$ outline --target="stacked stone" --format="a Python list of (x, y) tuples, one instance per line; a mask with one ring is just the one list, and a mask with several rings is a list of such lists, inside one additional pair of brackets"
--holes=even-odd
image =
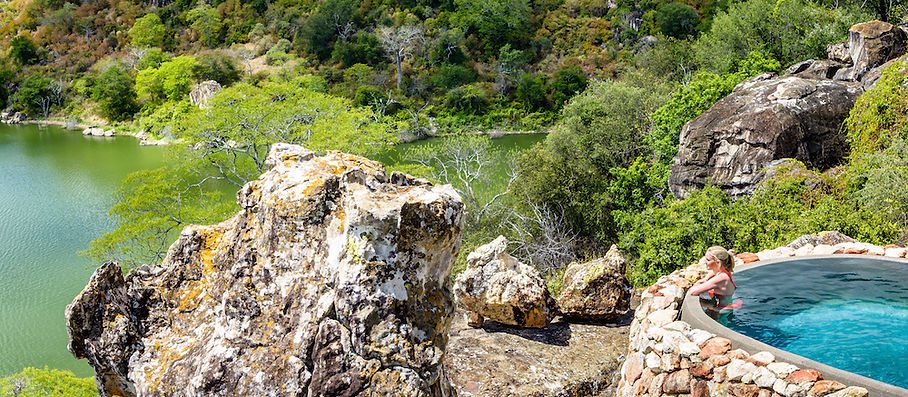
[[(692, 284), (707, 273), (705, 266), (695, 264), (662, 277), (643, 292), (630, 329), (628, 354), (621, 369), (617, 395), (621, 397), (640, 396), (685, 396), (697, 397), (720, 396), (751, 397), (864, 397), (869, 394), (866, 389), (823, 379), (821, 372), (777, 361), (771, 353), (765, 351), (752, 354), (740, 349), (734, 349), (731, 341), (701, 329), (692, 328), (688, 323), (678, 320), (683, 299)], [(904, 258), (907, 249), (894, 246), (881, 247), (855, 241), (836, 232), (823, 232), (819, 234), (803, 236), (786, 246), (770, 251), (739, 254), (737, 259), (744, 263), (781, 256), (825, 255), (833, 253), (860, 253)], [(771, 257), (767, 252), (782, 253)]]
[(893, 245), (879, 246), (868, 243), (859, 242), (838, 232), (827, 231), (816, 234), (803, 236), (784, 246), (759, 252), (755, 254), (745, 253), (739, 254), (738, 257), (747, 263), (759, 260), (763, 261), (780, 258), (794, 256), (798, 257), (805, 256), (818, 256), (840, 254), (860, 254), (891, 257), (896, 258), (905, 258), (908, 253), (908, 248)]

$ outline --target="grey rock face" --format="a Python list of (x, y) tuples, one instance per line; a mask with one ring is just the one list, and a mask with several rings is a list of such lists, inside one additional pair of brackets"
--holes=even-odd
[(631, 285), (624, 275), (627, 264), (627, 258), (613, 245), (604, 257), (585, 263), (571, 263), (565, 271), (562, 289), (557, 301), (560, 312), (567, 318), (588, 321), (612, 321), (626, 314), (630, 309), (629, 305), (632, 289)]
[(215, 226), (187, 226), (160, 266), (138, 268), (123, 277), (119, 267), (111, 262), (99, 268), (88, 285), (66, 309), (70, 350), (77, 358), (86, 358), (95, 369), (101, 395), (146, 396), (345, 396), (360, 395), (449, 396), (450, 387), (441, 367), (453, 310), (449, 271), (459, 248), (463, 205), (451, 186), (433, 186), (398, 173), (390, 181), (381, 165), (364, 158), (336, 152), (320, 157), (297, 145), (275, 144), (267, 160), (270, 170), (238, 192), (241, 213)]
[(766, 178), (774, 161), (793, 157), (813, 169), (825, 169), (838, 165), (848, 148), (843, 136), (839, 135), (839, 127), (862, 92), (871, 88), (880, 77), (882, 69), (888, 66), (906, 51), (906, 34), (904, 30), (882, 21), (871, 21), (851, 26), (847, 42), (827, 46), (828, 60), (808, 60), (790, 66), (783, 77), (765, 73), (744, 81), (735, 88), (732, 93), (683, 127), (679, 152), (672, 166), (669, 181), (671, 190), (676, 196), (683, 197), (690, 191), (702, 188), (709, 181), (734, 198), (751, 194), (758, 183)]
[(875, 20), (852, 26), (849, 31), (847, 45), (853, 66), (852, 75), (852, 80), (860, 80), (867, 71), (903, 54), (905, 50), (906, 33), (901, 29), (886, 22)]
[(207, 102), (218, 92), (222, 89), (221, 85), (216, 81), (212, 80), (207, 80), (196, 85), (191, 91), (189, 96), (191, 104), (203, 108), (207, 106)]
[(540, 328), (547, 326), (555, 314), (555, 303), (550, 295), (542, 278), (536, 269), (519, 261), (507, 253), (507, 238), (500, 236), (491, 242), (478, 248), (469, 254), (465, 271), (458, 275), (454, 288), (454, 292), (459, 304), (465, 308), (481, 316), (505, 324), (525, 327)]
[(677, 196), (685, 196), (689, 191), (702, 188), (709, 182), (735, 197), (750, 194), (763, 176), (761, 172), (771, 161), (783, 158), (795, 158), (809, 167), (824, 169), (834, 166), (842, 160), (847, 147), (843, 136), (839, 135), (839, 127), (862, 90), (858, 83), (842, 82), (791, 75), (741, 83), (732, 94), (716, 103), (712, 108), (684, 126), (681, 132), (679, 152), (672, 165), (669, 181), (672, 192)]

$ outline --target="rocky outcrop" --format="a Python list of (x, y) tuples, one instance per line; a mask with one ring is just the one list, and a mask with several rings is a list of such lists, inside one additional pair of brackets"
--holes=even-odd
[(160, 266), (143, 266), (124, 276), (116, 264), (104, 264), (66, 311), (71, 353), (93, 365), (101, 395), (148, 396), (279, 396), (292, 395), (329, 396), (374, 395), (431, 396), (451, 395), (442, 365), (453, 308), (449, 273), (459, 245), (463, 204), (451, 186), (436, 186), (395, 172), (388, 177), (379, 163), (334, 151), (322, 157), (297, 145), (274, 144), (267, 160), (270, 170), (238, 192), (239, 214), (215, 226), (186, 226)]
[[(518, 328), (498, 324), (490, 321), (481, 329), (468, 327), (468, 312), (458, 310), (452, 323), (450, 337), (445, 356), (445, 371), (459, 397), (484, 396), (561, 397), (565, 396), (614, 397), (615, 376), (627, 342), (630, 314), (609, 325), (589, 323), (570, 323), (557, 319), (544, 329)], [(639, 293), (631, 299), (638, 301)]]
[(206, 107), (209, 100), (218, 92), (222, 89), (221, 85), (216, 81), (212, 80), (207, 80), (196, 85), (191, 91), (189, 95), (190, 101), (192, 105), (202, 108)]
[(876, 20), (858, 24), (851, 27), (848, 33), (847, 46), (852, 65), (849, 69), (847, 76), (842, 76), (856, 81), (861, 80), (865, 73), (889, 60), (897, 57), (905, 53), (906, 34), (902, 29), (885, 22)]
[(685, 125), (681, 131), (679, 152), (672, 166), (669, 181), (673, 194), (684, 197), (690, 190), (700, 189), (710, 182), (734, 197), (748, 195), (763, 177), (764, 168), (774, 160), (785, 158), (795, 158), (811, 168), (825, 169), (835, 166), (843, 159), (847, 145), (839, 129), (861, 91), (860, 84), (792, 75), (782, 77), (743, 82), (727, 97), (719, 101), (709, 110)]
[(0, 112), (0, 123), (11, 124), (16, 124), (20, 123), (24, 121), (25, 117), (22, 113), (18, 112), (14, 112), (9, 109), (7, 109)]
[(837, 165), (842, 161), (848, 146), (839, 129), (860, 94), (873, 86), (880, 75), (880, 71), (906, 50), (906, 34), (902, 29), (881, 21), (872, 21), (855, 25), (850, 29), (848, 41), (829, 46), (827, 50), (829, 59), (804, 61), (789, 67), (784, 75), (762, 74), (747, 80), (738, 85), (729, 96), (719, 101), (708, 110), (685, 125), (681, 131), (679, 152), (672, 165), (669, 181), (671, 190), (679, 198), (710, 183), (720, 188), (734, 198), (751, 194), (760, 181), (766, 178), (765, 168), (774, 161), (786, 158), (797, 159), (809, 168), (823, 170)]
[(557, 300), (559, 310), (567, 319), (586, 321), (613, 321), (625, 315), (630, 309), (629, 305), (632, 289), (631, 285), (624, 275), (627, 264), (627, 258), (613, 245), (605, 257), (584, 263), (571, 263), (565, 271), (561, 293)]
[(471, 324), (480, 325), (483, 317), (505, 324), (524, 327), (541, 328), (547, 326), (555, 314), (555, 304), (547, 289), (544, 281), (536, 269), (519, 261), (507, 253), (507, 238), (500, 236), (488, 244), (479, 247), (468, 255), (466, 271), (459, 274), (453, 289), (459, 305), (476, 314)]
[(91, 127), (85, 128), (82, 132), (83, 135), (88, 136), (98, 136), (111, 137), (116, 135), (116, 131), (112, 129), (110, 130), (106, 130), (102, 128), (93, 126)]

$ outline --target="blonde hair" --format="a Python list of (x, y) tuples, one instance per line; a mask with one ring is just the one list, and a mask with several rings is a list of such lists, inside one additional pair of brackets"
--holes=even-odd
[(713, 255), (720, 263), (723, 268), (732, 273), (734, 269), (734, 261), (732, 258), (730, 253), (724, 248), (720, 246), (713, 246), (707, 249), (707, 253)]

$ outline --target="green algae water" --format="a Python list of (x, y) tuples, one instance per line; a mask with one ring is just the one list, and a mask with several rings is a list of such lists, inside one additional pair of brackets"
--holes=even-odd
[(55, 127), (40, 128), (36, 126), (8, 126), (0, 124), (0, 377), (20, 372), (25, 367), (69, 369), (79, 376), (90, 376), (94, 373), (84, 360), (75, 360), (66, 349), (67, 339), (64, 321), (64, 309), (88, 282), (95, 266), (88, 258), (78, 256), (77, 252), (86, 248), (90, 241), (112, 228), (114, 221), (107, 216), (113, 201), (113, 193), (128, 174), (137, 170), (155, 168), (163, 164), (166, 149), (158, 147), (140, 147), (136, 139), (128, 137), (84, 137), (79, 133)]

